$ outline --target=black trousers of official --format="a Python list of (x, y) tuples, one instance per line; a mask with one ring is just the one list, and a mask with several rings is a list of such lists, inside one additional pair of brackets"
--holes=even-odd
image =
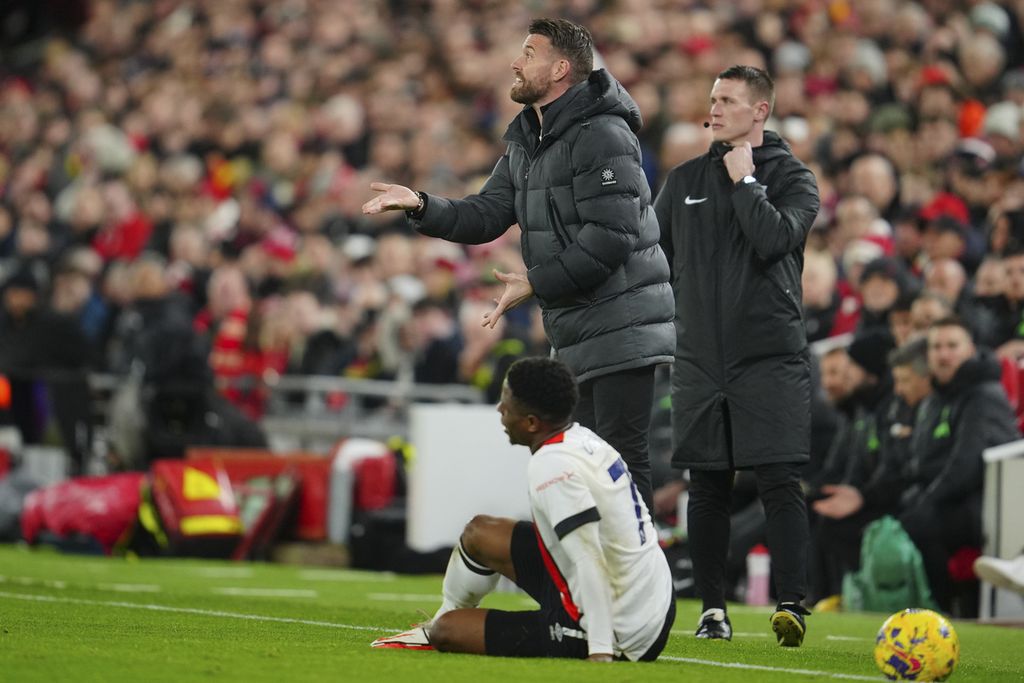
[[(781, 602), (800, 602), (807, 594), (806, 566), (809, 531), (806, 503), (799, 481), (801, 466), (791, 463), (775, 463), (753, 467), (759, 495), (766, 515), (766, 537), (771, 558), (776, 597)], [(730, 539), (731, 496), (735, 474), (734, 470), (691, 470), (688, 509), (688, 531), (696, 592), (703, 602), (703, 609), (725, 608), (725, 578)]]
[(649, 511), (653, 511), (653, 498), (649, 449), (649, 436), (654, 398), (655, 364), (643, 367), (616, 372), (586, 380), (579, 385), (580, 397), (574, 416), (575, 421), (595, 432), (619, 452), (627, 466), (640, 495), (646, 504)]

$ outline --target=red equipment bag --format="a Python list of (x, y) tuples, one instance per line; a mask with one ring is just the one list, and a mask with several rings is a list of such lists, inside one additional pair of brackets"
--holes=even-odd
[(79, 477), (33, 491), (25, 499), (21, 520), (22, 534), (28, 543), (36, 543), (44, 536), (70, 540), (85, 537), (95, 539), (108, 554), (133, 525), (140, 500), (140, 490), (145, 474), (132, 472), (100, 477)]
[(155, 536), (159, 544), (167, 554), (212, 557), (228, 557), (243, 536), (243, 527), (235, 497), (232, 483), (224, 470), (213, 463), (191, 463), (169, 459), (154, 461), (149, 474), (149, 496), (138, 513), (142, 526)]

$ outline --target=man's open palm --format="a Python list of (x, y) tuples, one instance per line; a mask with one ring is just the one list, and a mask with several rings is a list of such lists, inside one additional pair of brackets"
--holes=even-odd
[(380, 182), (371, 182), (370, 189), (380, 194), (363, 204), (362, 213), (370, 215), (377, 214), (391, 210), (411, 210), (417, 208), (419, 201), (419, 196), (412, 190), (404, 186)]

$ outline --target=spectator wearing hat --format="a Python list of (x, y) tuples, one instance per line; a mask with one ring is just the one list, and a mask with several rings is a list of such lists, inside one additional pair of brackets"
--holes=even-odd
[(1021, 134), (1022, 114), (1021, 105), (1012, 101), (1001, 101), (989, 107), (986, 112), (983, 127), (985, 137), (989, 144), (993, 147), (996, 157), (1002, 159), (1013, 159), (1020, 156), (1021, 148)]
[(860, 291), (862, 302), (862, 310), (857, 330), (866, 330), (874, 328), (888, 328), (890, 312), (895, 305), (912, 287), (908, 276), (899, 260), (893, 257), (882, 257), (868, 262), (861, 271), (860, 280)]

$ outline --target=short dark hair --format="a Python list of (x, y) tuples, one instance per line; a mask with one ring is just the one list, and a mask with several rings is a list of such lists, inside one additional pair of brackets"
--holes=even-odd
[(507, 385), (514, 397), (528, 413), (532, 413), (546, 422), (555, 423), (567, 422), (571, 417), (579, 398), (575, 377), (564, 363), (550, 358), (537, 356), (522, 358), (511, 365), (506, 376)]
[(928, 344), (926, 337), (920, 337), (906, 343), (890, 352), (888, 358), (890, 368), (901, 367), (908, 367), (916, 374), (923, 377), (929, 374), (927, 355)]
[(929, 330), (945, 327), (957, 327), (965, 331), (972, 343), (975, 341), (975, 336), (973, 331), (969, 325), (965, 323), (963, 319), (955, 315), (949, 315), (938, 320), (930, 325)]
[(555, 50), (565, 57), (571, 63), (571, 77), (574, 84), (586, 80), (593, 70), (593, 41), (590, 33), (586, 28), (564, 19), (539, 18), (532, 21), (529, 27), (528, 33), (547, 37)]
[(718, 74), (717, 79), (735, 80), (744, 81), (756, 101), (766, 100), (769, 105), (769, 115), (774, 108), (775, 98), (774, 81), (765, 70), (750, 65), (733, 65)]

